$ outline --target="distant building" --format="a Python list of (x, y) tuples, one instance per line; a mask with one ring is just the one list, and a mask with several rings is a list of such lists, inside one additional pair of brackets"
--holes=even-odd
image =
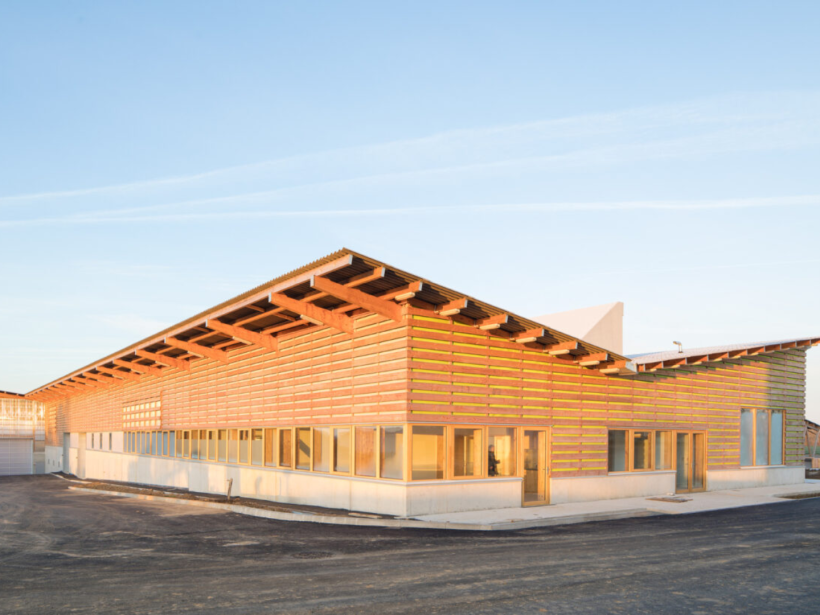
[(47, 472), (62, 470), (86, 477), (179, 487), (201, 492), (224, 493), (231, 478), (234, 495), (397, 515), (411, 515), (794, 483), (803, 481), (806, 350), (820, 338), (806, 338), (625, 357), (622, 353), (622, 303), (532, 319), (523, 317), (349, 250), (342, 250), (273, 280), (32, 391), (25, 398), (45, 403)]
[(20, 394), (0, 391), (0, 476), (40, 473), (44, 472), (45, 445), (44, 404)]

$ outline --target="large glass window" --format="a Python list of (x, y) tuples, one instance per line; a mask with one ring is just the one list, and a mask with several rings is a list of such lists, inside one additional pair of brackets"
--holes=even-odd
[(245, 429), (239, 429), (239, 445), (238, 462), (241, 464), (249, 464), (249, 430)]
[(285, 429), (279, 429), (279, 464), (281, 467), (290, 468), (292, 467), (292, 428), (287, 428)]
[(623, 430), (610, 430), (608, 436), (608, 472), (619, 472), (626, 471), (627, 467), (626, 463), (627, 447), (627, 431)]
[(741, 466), (749, 466), (754, 465), (753, 459), (754, 459), (753, 453), (754, 447), (753, 439), (754, 429), (754, 412), (747, 409), (741, 409), (741, 423), (740, 428), (741, 432), (740, 455), (740, 460)]
[(175, 454), (176, 457), (180, 457), (180, 459), (183, 455), (182, 435), (183, 431), (177, 431), (176, 433), (176, 437), (180, 444), (177, 448)]
[(508, 427), (489, 427), (488, 432), (488, 476), (502, 476), (506, 477), (515, 476), (517, 472), (516, 435), (516, 428)]
[(346, 473), (350, 473), (350, 464), (351, 446), (350, 442), (351, 432), (350, 428), (338, 428), (334, 429), (334, 455), (333, 468), (334, 472)]
[(780, 465), (784, 463), (783, 451), (784, 431), (783, 413), (779, 411), (773, 411), (771, 414), (771, 431), (770, 465)]
[(648, 431), (632, 431), (632, 450), (633, 470), (650, 470), (652, 467), (652, 454), (651, 450), (652, 434)]
[(672, 454), (673, 449), (672, 442), (672, 432), (668, 431), (655, 431), (655, 470), (673, 469)]
[(380, 478), (403, 479), (404, 442), (402, 426), (388, 426), (381, 428), (380, 463)]
[(297, 438), (296, 465), (297, 469), (310, 470), (311, 454), (311, 432), (310, 428), (297, 428)]
[(217, 458), (217, 451), (218, 447), (217, 432), (216, 430), (208, 430), (208, 459), (215, 461)]
[(218, 457), (218, 461), (223, 462), (227, 462), (227, 450), (228, 430), (222, 429), (217, 430), (218, 434), (218, 445), (217, 449)]
[(163, 442), (162, 451), (162, 456), (168, 456), (169, 450), (169, 436), (168, 432), (162, 432), (162, 444)]
[(357, 476), (376, 477), (376, 427), (355, 427), (355, 473)]
[(151, 443), (150, 454), (153, 455), (157, 455), (157, 432), (151, 432), (150, 437), (151, 435)]
[(193, 430), (190, 435), (190, 459), (199, 459), (200, 442), (199, 435), (199, 430)]
[(264, 448), (264, 429), (251, 429), (251, 464), (254, 465), (260, 466), (264, 464), (265, 449)]
[(784, 461), (784, 417), (783, 412), (763, 409), (741, 409), (740, 434), (741, 466), (783, 465)]
[(183, 458), (189, 458), (190, 454), (190, 439), (191, 431), (183, 431), (182, 433), (183, 441), (182, 439)]
[(412, 426), (412, 460), (411, 464), (413, 480), (431, 480), (444, 478), (445, 456), (445, 448), (444, 427), (436, 426)]
[(229, 434), (228, 445), (228, 452), (227, 461), (230, 463), (236, 463), (238, 458), (238, 429), (232, 429), (228, 430)]
[[(173, 458), (175, 455), (176, 432), (172, 431), (169, 434), (169, 455)], [(109, 447), (111, 446), (111, 442), (109, 440)]]
[(478, 428), (453, 428), (453, 453), (454, 457), (453, 474), (456, 477), (475, 477), (482, 475), (482, 459), (483, 455), (482, 440), (482, 429)]
[(313, 430), (313, 452), (314, 456), (313, 467), (313, 471), (324, 472), (330, 471), (332, 441), (331, 442), (330, 427), (315, 427)]
[(265, 466), (275, 467), (277, 464), (276, 450), (277, 436), (277, 430), (273, 428), (265, 429)]

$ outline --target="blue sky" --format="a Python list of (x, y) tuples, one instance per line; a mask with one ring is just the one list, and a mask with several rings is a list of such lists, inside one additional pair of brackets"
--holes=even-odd
[[(424, 2), (412, 3), (354, 2), (76, 2), (0, 3), (0, 318), (4, 324), (0, 356), (0, 389), (27, 391), (222, 300), (344, 246), (349, 247), (527, 316), (620, 300), (626, 302), (626, 352), (666, 350), (678, 339), (687, 347), (820, 335), (817, 230), (820, 219), (820, 38), (820, 4), (813, 2), (692, 2), (675, 6), (651, 2)], [(820, 359), (809, 354), (809, 415), (820, 421)]]

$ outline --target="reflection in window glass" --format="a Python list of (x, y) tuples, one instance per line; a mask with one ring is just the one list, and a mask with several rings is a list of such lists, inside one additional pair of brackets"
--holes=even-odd
[(772, 411), (771, 416), (771, 454), (770, 465), (779, 465), (783, 464), (783, 413), (779, 411)]
[(243, 429), (239, 431), (239, 447), (238, 462), (241, 464), (249, 464), (249, 430)]
[(217, 450), (218, 446), (217, 435), (217, 430), (210, 430), (208, 433), (208, 459), (216, 461), (217, 457)]
[(671, 469), (673, 467), (672, 462), (672, 432), (666, 431), (657, 431), (655, 434), (655, 470)]
[(615, 472), (626, 471), (626, 431), (622, 430), (610, 430), (608, 436), (608, 471)]
[(334, 431), (334, 439), (335, 443), (334, 454), (334, 463), (333, 468), (335, 472), (350, 473), (350, 428), (336, 428)]
[(482, 472), (482, 461), (483, 452), (481, 439), (482, 431), (480, 428), (455, 428), (453, 437), (454, 471), (454, 477), (467, 477), (480, 476)]
[(264, 447), (264, 429), (253, 429), (251, 432), (251, 464), (261, 466), (264, 462), (264, 456), (265, 452)]
[(193, 430), (190, 435), (190, 459), (199, 459), (200, 442), (199, 437), (199, 430)]
[(324, 472), (328, 472), (330, 468), (331, 446), (330, 427), (315, 427), (313, 430), (313, 452), (314, 456), (313, 467), (313, 471)]
[(651, 469), (651, 432), (645, 431), (633, 431), (633, 470), (647, 470)]
[(265, 430), (265, 466), (275, 467), (277, 465), (276, 448), (277, 438), (278, 440), (277, 429), (269, 428)]
[(157, 432), (151, 432), (151, 445), (150, 454), (152, 455), (156, 455), (157, 453)]
[(297, 428), (297, 450), (296, 465), (297, 469), (310, 470), (310, 465), (311, 455), (310, 428)]
[(376, 427), (356, 427), (355, 432), (355, 473), (357, 476), (376, 477)]
[(411, 464), (413, 480), (423, 480), (442, 479), (444, 475), (445, 450), (444, 427), (434, 426), (412, 426), (412, 459)]
[(515, 476), (517, 472), (516, 437), (516, 429), (505, 427), (489, 427), (488, 432), (488, 476)]
[(279, 430), (279, 463), (281, 467), (292, 468), (292, 429), (288, 428)]
[(182, 442), (182, 431), (177, 431), (176, 434), (176, 438), (179, 442), (179, 446), (177, 447), (175, 452), (175, 456), (181, 458), (183, 455), (182, 451), (183, 447)]
[(231, 463), (237, 463), (238, 439), (238, 430), (232, 429), (228, 431), (228, 454), (227, 461)]
[(162, 456), (168, 456), (169, 448), (169, 441), (168, 432), (162, 432)]
[[(173, 457), (175, 456), (175, 452), (176, 432), (172, 431), (169, 434), (169, 456)], [(110, 442), (108, 446), (111, 446)]]
[(389, 426), (381, 428), (380, 467), (380, 477), (394, 479), (403, 479), (403, 461), (404, 457), (403, 436), (403, 426)]
[(218, 461), (224, 462), (227, 461), (227, 448), (228, 430), (220, 429), (218, 432), (218, 446), (217, 450), (218, 456)]
[(769, 461), (769, 413), (764, 411), (757, 411), (756, 416), (755, 458), (755, 465), (768, 465)]
[(753, 451), (754, 415), (752, 411), (747, 409), (741, 409), (741, 421), (740, 460), (741, 466), (749, 466), (754, 465)]

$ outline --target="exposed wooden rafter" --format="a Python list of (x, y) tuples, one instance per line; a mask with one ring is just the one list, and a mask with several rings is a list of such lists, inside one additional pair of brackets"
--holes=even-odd
[(127, 368), (135, 372), (151, 375), (162, 376), (164, 371), (154, 366), (149, 366), (129, 361), (118, 360), (114, 359), (113, 363), (118, 366)]
[(451, 316), (459, 314), (462, 310), (466, 309), (470, 306), (470, 302), (468, 298), (460, 298), (453, 301), (437, 306), (437, 313), (442, 316)]
[(134, 353), (140, 357), (153, 360), (155, 362), (186, 371), (190, 371), (191, 367), (190, 362), (184, 360), (163, 355), (140, 349), (138, 349)]
[(141, 376), (135, 373), (118, 370), (102, 367), (98, 367), (97, 370), (110, 375), (113, 377), (120, 378), (124, 380), (141, 381)]
[(330, 311), (307, 302), (292, 298), (282, 293), (271, 293), (269, 297), (269, 302), (314, 321), (352, 335), (354, 331), (353, 321), (350, 317)]
[[(402, 321), (402, 308), (397, 304), (366, 293), (352, 287), (336, 283), (326, 278), (314, 277), (310, 281), (311, 287), (349, 303), (398, 322)], [(314, 318), (309, 313), (304, 315)]]
[(238, 326), (229, 325), (218, 320), (205, 321), (207, 327), (225, 335), (227, 335), (234, 339), (272, 351), (276, 351), (278, 347), (277, 341), (273, 336), (261, 334)]
[(476, 327), (482, 330), (493, 330), (501, 328), (503, 325), (508, 323), (510, 318), (508, 314), (500, 314), (498, 315), (482, 319), (476, 321)]
[(225, 364), (229, 362), (228, 354), (224, 351), (184, 341), (174, 337), (165, 337), (164, 344), (184, 350), (189, 353), (203, 357), (219, 361)]

